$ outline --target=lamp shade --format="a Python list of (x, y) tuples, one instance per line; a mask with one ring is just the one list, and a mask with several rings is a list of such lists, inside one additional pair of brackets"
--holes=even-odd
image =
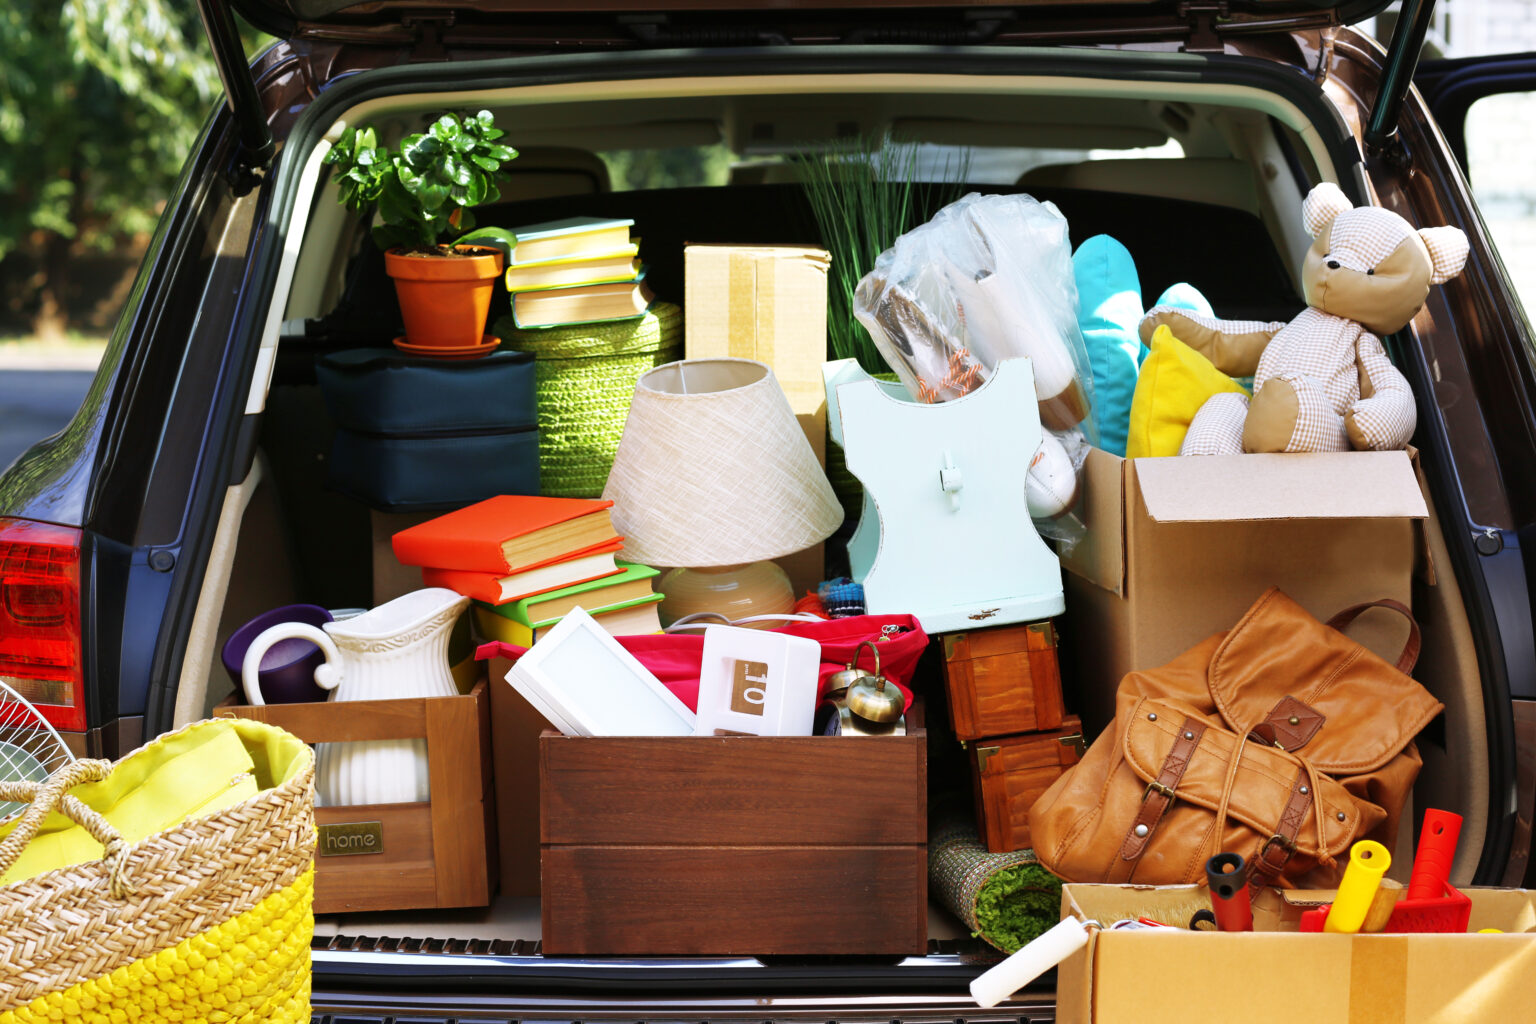
[(611, 514), (616, 531), (625, 537), (625, 558), (650, 565), (700, 567), (732, 565), (784, 556), (824, 540), (840, 525), (844, 512), (769, 366), (746, 358), (681, 360), (658, 367), (640, 377), (603, 497), (614, 502)]

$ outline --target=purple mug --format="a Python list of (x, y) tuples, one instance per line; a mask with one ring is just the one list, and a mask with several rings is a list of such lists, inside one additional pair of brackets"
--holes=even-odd
[[(262, 657), (257, 677), (261, 696), (266, 703), (294, 703), (326, 701), (330, 693), (315, 683), (314, 672), (324, 661), (323, 653), (317, 645), (305, 639), (295, 637), (282, 640), (272, 645)], [(261, 614), (239, 627), (227, 640), (221, 652), (221, 659), (239, 694), (248, 694), (242, 682), (242, 665), (246, 654), (255, 638), (272, 626), (295, 621), (319, 628), (334, 619), (327, 609), (315, 605), (295, 604), (280, 607)]]

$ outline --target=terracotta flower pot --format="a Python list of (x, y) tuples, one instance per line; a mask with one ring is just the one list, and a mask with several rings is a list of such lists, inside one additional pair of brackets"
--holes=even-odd
[(405, 326), (406, 339), (410, 345), (459, 349), (481, 343), (496, 280), (503, 268), (503, 255), (494, 249), (466, 246), (455, 250), (466, 255), (443, 256), (390, 250), (385, 253), (386, 271), (394, 280)]

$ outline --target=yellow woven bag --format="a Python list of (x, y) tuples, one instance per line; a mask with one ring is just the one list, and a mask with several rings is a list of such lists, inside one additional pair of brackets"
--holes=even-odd
[(294, 736), (264, 723), (238, 718), (195, 723), (143, 746), (117, 762), (84, 759), (65, 766), (43, 783), (0, 783), (0, 799), (30, 803), (0, 842), (0, 924), (0, 1024), (49, 1021), (112, 1022), (277, 1022), (305, 1024), (309, 1019), (314, 844), (313, 752)]

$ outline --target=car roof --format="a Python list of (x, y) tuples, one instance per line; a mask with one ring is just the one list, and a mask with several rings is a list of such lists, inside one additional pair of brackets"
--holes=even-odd
[(1388, 0), (1119, 0), (1111, 4), (1081, 0), (665, 0), (659, 4), (635, 0), (209, 0), (228, 4), (258, 28), (284, 38), (316, 31), (361, 42), (377, 39), (380, 27), (452, 23), (457, 20), (496, 24), (504, 28), (556, 19), (592, 25), (607, 23), (619, 25), (679, 18), (704, 23), (748, 21), (761, 31), (790, 36), (783, 30), (795, 24), (839, 22), (868, 31), (872, 22), (922, 23), (932, 28), (989, 21), (1003, 28), (1011, 24), (1022, 39), (1071, 38), (1089, 29), (1100, 42), (1114, 42), (1121, 28), (1125, 39), (1142, 38), (1159, 27), (1182, 28), (1201, 20), (1284, 19), (1273, 27), (1280, 31), (1304, 26), (1353, 23), (1387, 8)]

